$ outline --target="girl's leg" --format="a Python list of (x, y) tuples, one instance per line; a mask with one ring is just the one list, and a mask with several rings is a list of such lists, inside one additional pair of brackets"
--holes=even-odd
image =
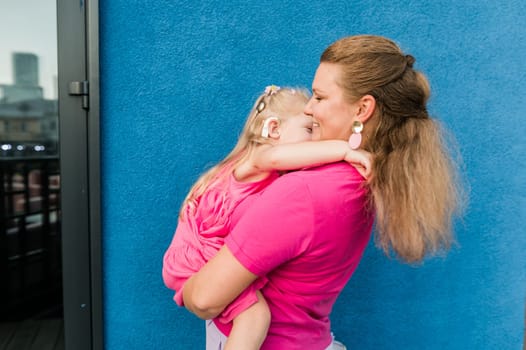
[(227, 340), (225, 350), (259, 350), (265, 338), (270, 324), (271, 315), (268, 306), (261, 293), (257, 290), (258, 301), (235, 317), (232, 330)]

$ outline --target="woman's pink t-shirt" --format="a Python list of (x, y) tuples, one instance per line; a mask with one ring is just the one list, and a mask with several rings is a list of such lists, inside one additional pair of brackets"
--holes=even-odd
[[(268, 282), (262, 290), (271, 312), (272, 319), (268, 335), (261, 349), (266, 350), (289, 349), (326, 349), (332, 341), (329, 318), (334, 302), (358, 265), (371, 234), (375, 214), (368, 208), (368, 194), (363, 178), (355, 169), (346, 163), (340, 162), (290, 173), (282, 176), (261, 192), (248, 198), (238, 206), (233, 215), (233, 222), (237, 222), (231, 234), (226, 237), (225, 244), (242, 265), (257, 276), (267, 276)], [(228, 334), (230, 328), (216, 322), (223, 333)]]

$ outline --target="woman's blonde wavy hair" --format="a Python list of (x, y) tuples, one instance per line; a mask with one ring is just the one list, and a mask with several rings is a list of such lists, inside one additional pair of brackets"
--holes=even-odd
[(419, 262), (428, 254), (446, 250), (453, 243), (452, 224), (455, 215), (460, 213), (464, 205), (465, 198), (458, 171), (458, 159), (452, 139), (438, 121), (429, 117), (426, 106), (430, 93), (430, 86), (426, 77), (413, 68), (414, 57), (404, 54), (393, 41), (380, 36), (360, 35), (343, 38), (330, 45), (321, 56), (321, 63), (332, 63), (341, 66), (341, 76), (338, 82), (349, 102), (354, 102), (366, 95), (372, 95), (376, 101), (375, 113), (364, 125), (362, 148), (374, 154), (373, 177), (368, 181), (376, 216), (376, 243), (389, 255), (391, 249), (406, 262)]
[(200, 197), (214, 181), (220, 181), (231, 174), (238, 165), (245, 160), (258, 145), (270, 143), (268, 138), (262, 136), (262, 129), (265, 120), (270, 117), (278, 117), (280, 123), (292, 117), (297, 116), (302, 114), (305, 106), (311, 96), (306, 89), (300, 88), (270, 86), (257, 99), (249, 113), (243, 129), (237, 143), (230, 153), (221, 161), (203, 174), (199, 178), (192, 187), (186, 197), (182, 205), (180, 212), (180, 218), (184, 219), (186, 213), (194, 211), (198, 203)]

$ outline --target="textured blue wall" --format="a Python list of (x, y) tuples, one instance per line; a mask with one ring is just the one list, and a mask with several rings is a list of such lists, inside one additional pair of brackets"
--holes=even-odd
[(248, 3), (241, 1), (139, 1), (113, 0), (100, 3), (101, 34), (103, 227), (105, 331), (107, 349), (179, 349), (204, 348), (203, 323), (184, 310), (176, 307), (161, 280), (161, 260), (175, 227), (179, 205), (191, 183), (205, 167), (220, 159), (233, 146), (253, 99), (267, 83), (310, 86), (320, 53), (329, 43), (345, 35), (361, 33), (381, 34), (392, 38), (417, 58), (416, 66), (427, 73), (434, 88), (430, 111), (444, 120), (458, 138), (471, 188), (471, 201), (464, 220), (457, 224), (458, 245), (444, 258), (434, 258), (415, 268), (387, 258), (371, 243), (358, 270), (337, 303), (333, 318), (333, 330), (352, 349), (518, 349), (522, 343), (526, 281), (526, 261), (525, 108), (526, 6), (525, 1), (398, 1), (380, 2), (376, 0), (317, 2), (299, 0), (288, 6), (283, 1)]

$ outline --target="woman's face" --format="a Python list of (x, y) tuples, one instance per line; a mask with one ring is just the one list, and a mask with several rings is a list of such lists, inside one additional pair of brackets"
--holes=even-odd
[(351, 134), (352, 120), (357, 111), (357, 104), (351, 104), (345, 100), (342, 88), (337, 83), (341, 69), (339, 65), (331, 63), (321, 63), (318, 68), (315, 75), (312, 86), (313, 95), (305, 107), (304, 113), (313, 117), (313, 140), (323, 140), (336, 139), (347, 140)]

